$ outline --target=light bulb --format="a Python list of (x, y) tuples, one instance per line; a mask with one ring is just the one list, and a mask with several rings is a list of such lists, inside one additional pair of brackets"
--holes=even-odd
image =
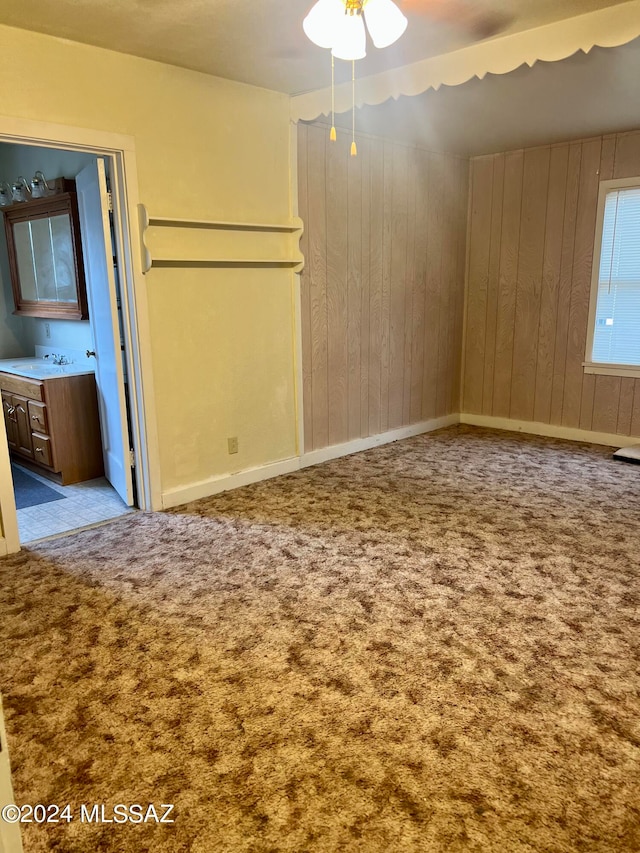
[(12, 188), (8, 183), (3, 181), (4, 182), (0, 182), (0, 206), (7, 206), (13, 203), (13, 199)]
[(26, 202), (31, 194), (31, 188), (24, 177), (20, 176), (14, 183), (12, 186), (13, 200), (17, 202)]
[(408, 20), (392, 0), (368, 0), (364, 6), (364, 14), (367, 26), (374, 45), (378, 48), (388, 47), (400, 38), (407, 27)]
[(322, 48), (332, 48), (342, 20), (345, 16), (345, 6), (343, 0), (318, 0), (303, 21), (303, 28), (306, 35), (313, 43)]
[(335, 58), (349, 61), (363, 59), (366, 55), (366, 33), (362, 15), (343, 14), (342, 18), (334, 33), (334, 39), (332, 53)]

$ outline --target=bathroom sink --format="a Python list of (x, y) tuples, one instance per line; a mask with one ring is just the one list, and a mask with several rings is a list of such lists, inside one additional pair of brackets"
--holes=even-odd
[(82, 361), (59, 365), (42, 358), (25, 358), (10, 360), (0, 360), (0, 371), (41, 380), (60, 376), (93, 373), (95, 369), (94, 365), (88, 358), (86, 362)]
[(21, 370), (57, 373), (64, 372), (65, 365), (57, 365), (45, 362), (42, 360), (38, 360), (32, 363), (27, 361), (25, 362), (18, 362), (11, 365), (12, 368)]

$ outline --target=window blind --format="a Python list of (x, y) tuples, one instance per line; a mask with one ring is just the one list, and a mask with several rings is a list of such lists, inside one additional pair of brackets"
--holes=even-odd
[(600, 262), (592, 362), (640, 366), (640, 187), (611, 191), (606, 195)]

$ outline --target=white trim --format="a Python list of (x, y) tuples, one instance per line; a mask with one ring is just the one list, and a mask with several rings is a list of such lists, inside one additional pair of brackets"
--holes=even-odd
[(285, 475), (301, 469), (355, 453), (459, 423), (459, 414), (454, 414), (393, 430), (385, 433), (332, 446), (277, 462), (231, 474), (220, 475), (191, 485), (168, 490), (163, 493), (162, 506), (166, 509), (226, 491), (275, 477)]
[(3, 535), (0, 539), (0, 557), (9, 553), (14, 553), (20, 551), (20, 543), (15, 500), (7, 436), (3, 421), (0, 425), (0, 525)]
[(585, 363), (591, 363), (595, 330), (595, 322), (599, 281), (600, 262), (602, 247), (604, 216), (607, 192), (609, 192), (608, 181), (601, 181), (599, 187), (596, 221), (596, 225), (593, 256), (587, 334), (585, 349)]
[(460, 423), (493, 429), (527, 433), (528, 434), (616, 447), (627, 447), (638, 443), (640, 437), (629, 436), (599, 432), (536, 422), (529, 422), (481, 415), (462, 413), (460, 417)]
[[(587, 362), (583, 362), (584, 373), (589, 374), (616, 376), (635, 378), (640, 378), (640, 366), (624, 365), (600, 363)], [(592, 325), (590, 328), (593, 329)]]
[[(506, 74), (525, 64), (532, 66), (539, 61), (556, 61), (567, 58), (580, 51), (588, 54), (593, 47), (616, 47), (627, 43), (640, 36), (640, 0), (630, 0), (619, 4), (538, 27), (483, 41), (460, 49), (362, 78), (358, 80), (356, 106), (380, 104), (389, 99), (417, 95), (430, 89), (437, 89), (444, 85), (458, 85), (476, 77), (482, 79), (488, 74)], [(294, 121), (315, 119), (331, 111), (331, 89), (329, 87), (291, 97), (291, 116)], [(346, 112), (351, 106), (351, 82), (335, 87), (336, 113)]]
[(529, 422), (479, 415), (456, 413), (372, 436), (354, 440), (305, 453), (300, 456), (230, 474), (219, 475), (190, 485), (173, 488), (164, 492), (162, 498), (163, 510), (226, 491), (287, 474), (309, 467), (394, 442), (462, 423), (492, 429), (510, 431), (616, 447), (625, 447), (637, 444), (640, 437), (618, 435), (571, 428), (534, 422)]
[(62, 149), (77, 150), (84, 149), (93, 153), (103, 152), (107, 154), (117, 151), (135, 152), (135, 144), (132, 136), (85, 128), (21, 118), (12, 116), (0, 115), (0, 133), (3, 142), (10, 142), (16, 144), (35, 145)]
[(166, 509), (223, 492), (275, 477), (291, 473), (300, 468), (299, 457), (292, 458), (230, 474), (219, 475), (187, 486), (178, 487), (165, 491), (162, 496), (162, 508)]
[(384, 433), (331, 446), (303, 454), (301, 458), (301, 467), (306, 467), (367, 450), (382, 445), (412, 437), (446, 427), (459, 424), (459, 414), (453, 414), (391, 430)]
[(640, 366), (597, 363), (592, 362), (599, 283), (606, 196), (609, 192), (620, 189), (640, 187), (640, 177), (626, 178), (600, 181), (599, 188), (591, 281), (587, 336), (585, 351), (584, 372), (588, 374), (640, 377)]

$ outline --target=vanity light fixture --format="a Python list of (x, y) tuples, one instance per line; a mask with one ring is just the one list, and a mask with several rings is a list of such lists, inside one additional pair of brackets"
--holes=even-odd
[(397, 41), (406, 30), (408, 20), (392, 0), (317, 0), (303, 21), (303, 29), (308, 38), (319, 47), (331, 50), (332, 65), (331, 78), (332, 102), (332, 125), (329, 140), (336, 141), (334, 85), (335, 58), (352, 62), (352, 133), (351, 156), (357, 156), (355, 137), (355, 61), (366, 57), (366, 34), (365, 25), (376, 48), (385, 48)]
[(6, 207), (16, 203), (20, 203), (35, 199), (40, 199), (55, 195), (62, 191), (65, 179), (57, 179), (50, 184), (41, 170), (37, 170), (29, 183), (22, 175), (11, 184), (5, 181), (0, 181), (0, 207)]

